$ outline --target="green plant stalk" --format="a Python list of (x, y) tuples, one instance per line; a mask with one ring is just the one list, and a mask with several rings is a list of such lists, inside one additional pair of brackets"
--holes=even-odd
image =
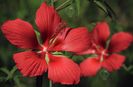
[(49, 87), (52, 87), (52, 82), (53, 81), (49, 80)]

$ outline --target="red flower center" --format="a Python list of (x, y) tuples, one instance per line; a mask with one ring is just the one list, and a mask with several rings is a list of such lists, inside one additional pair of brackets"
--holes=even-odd
[(108, 54), (107, 50), (101, 47), (96, 47), (96, 53), (99, 57), (99, 61), (101, 62), (105, 60), (103, 59), (106, 59), (109, 54)]
[(43, 50), (41, 51), (46, 52), (47, 52), (47, 47), (43, 46)]

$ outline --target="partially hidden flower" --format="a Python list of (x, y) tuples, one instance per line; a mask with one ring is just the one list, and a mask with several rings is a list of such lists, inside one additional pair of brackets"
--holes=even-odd
[(20, 19), (12, 20), (10, 20), (4, 23), (1, 28), (3, 33), (5, 36), (9, 41), (11, 43), (19, 48), (28, 49), (27, 51), (14, 54), (13, 58), (15, 62), (17, 67), (23, 75), (23, 76), (27, 76), (32, 77), (41, 75), (48, 71), (48, 78), (54, 82), (58, 83), (67, 84), (76, 84), (79, 82), (80, 78), (80, 69), (78, 65), (69, 58), (65, 56), (61, 55), (54, 55), (53, 52), (60, 51), (68, 51), (76, 53), (87, 49), (89, 44), (91, 43), (87, 42), (88, 32), (86, 28), (82, 27), (73, 29), (65, 26), (64, 23), (59, 16), (55, 10), (52, 6), (48, 6), (44, 3), (42, 3), (42, 4), (36, 13), (36, 17), (35, 19), (38, 30), (42, 39), (42, 44), (39, 43), (35, 32), (31, 24), (27, 22)]
[(107, 70), (109, 72), (111, 72), (117, 70), (121, 67), (124, 62), (125, 58), (126, 57), (117, 53), (120, 52), (128, 48), (131, 43), (133, 40), (133, 39), (132, 35), (126, 32), (121, 32), (117, 33), (112, 36), (111, 40), (108, 39), (110, 34), (110, 32), (108, 24), (105, 22), (101, 22), (97, 24), (91, 33), (92, 35), (92, 47), (86, 51), (85, 51), (81, 53), (88, 54), (86, 53), (91, 54), (96, 54), (96, 56), (94, 57), (88, 58), (83, 61), (83, 63), (82, 61), (80, 65), (81, 71), (81, 75), (84, 76), (95, 76), (101, 68), (103, 68)]

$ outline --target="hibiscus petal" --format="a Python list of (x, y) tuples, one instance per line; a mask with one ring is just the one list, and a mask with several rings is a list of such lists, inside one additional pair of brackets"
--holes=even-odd
[[(68, 51), (72, 52), (79, 53), (86, 50), (90, 47), (91, 44), (88, 30), (86, 28), (83, 27), (72, 29), (68, 29), (69, 32), (65, 33), (59, 36), (62, 37), (63, 36), (64, 37), (65, 36), (64, 40), (62, 40), (62, 43), (60, 44), (62, 44), (60, 48), (60, 49), (64, 51)], [(63, 35), (66, 34), (68, 35)]]
[(110, 55), (109, 57), (106, 57), (108, 58), (104, 60), (102, 64), (103, 68), (107, 69), (110, 73), (111, 72), (117, 70), (121, 67), (124, 62), (125, 58), (126, 57), (118, 54), (114, 54)]
[(107, 22), (99, 22), (101, 23), (97, 23), (97, 24), (92, 32), (92, 35), (94, 43), (103, 47), (105, 47), (106, 43), (106, 41), (108, 38), (110, 34), (109, 26), (108, 26)]
[(49, 50), (52, 51), (62, 51), (62, 48), (61, 48), (63, 44), (63, 42), (69, 32), (72, 28), (65, 28), (61, 30), (60, 33), (58, 33), (56, 37), (53, 41), (49, 47)]
[(59, 55), (57, 56), (58, 55), (53, 55), (49, 54), (50, 61), (48, 65), (48, 78), (54, 82), (56, 83), (67, 84), (77, 84), (79, 82), (80, 78), (80, 67), (79, 69), (78, 65), (68, 58), (64, 56)]
[(27, 52), (23, 52), (14, 54), (14, 57), (13, 57), (17, 67), (23, 75), (24, 76), (29, 76), (30, 77), (42, 75), (45, 71), (46, 73), (47, 68), (47, 64), (46, 63), (45, 58), (42, 57), (42, 55), (40, 55), (34, 52), (30, 51), (25, 51)]
[(133, 40), (133, 38), (131, 34), (124, 32), (121, 32), (117, 33), (113, 35), (109, 45), (109, 52), (119, 52), (123, 50), (127, 49)]
[(89, 48), (89, 49), (79, 53), (76, 54), (80, 55), (91, 54), (95, 54), (96, 53), (95, 49)]
[(87, 58), (87, 59), (80, 63), (81, 75), (84, 76), (95, 76), (100, 69), (101, 68), (101, 64), (99, 60), (96, 58)]
[(55, 10), (52, 6), (47, 6), (46, 3), (42, 3), (39, 9), (37, 10), (36, 15), (36, 23), (38, 27), (42, 37), (44, 41), (48, 38), (50, 38), (59, 26), (61, 23), (61, 19)]
[(36, 35), (33, 28), (29, 23), (24, 21), (20, 19), (15, 19), (17, 20), (10, 20), (4, 23), (1, 28), (2, 28), (2, 31), (7, 39), (14, 45), (15, 45), (21, 48), (37, 48), (39, 45), (37, 41)]

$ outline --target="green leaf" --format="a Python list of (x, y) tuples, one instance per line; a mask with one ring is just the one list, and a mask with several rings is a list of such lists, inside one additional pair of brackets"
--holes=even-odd
[(12, 74), (12, 75), (16, 72), (17, 68), (15, 65), (12, 70), (11, 69), (10, 74)]
[(20, 78), (19, 80), (18, 76), (15, 76), (13, 80), (14, 80), (14, 81), (17, 86), (18, 87), (22, 87), (21, 83), (20, 82)]
[(133, 66), (131, 64), (128, 68), (124, 63), (122, 67), (124, 67), (122, 68), (129, 72), (130, 71), (133, 69)]
[(116, 19), (116, 15), (112, 8), (111, 9), (110, 5), (105, 1), (103, 2), (106, 7), (108, 14), (113, 20)]
[(77, 10), (78, 16), (80, 13), (80, 0), (75, 0), (75, 2)]
[(55, 9), (58, 11), (59, 11), (67, 7), (72, 4), (73, 0), (67, 0)]
[(7, 80), (12, 79), (14, 75), (15, 71), (16, 73), (17, 67), (15, 65), (10, 72), (7, 77)]
[(73, 4), (72, 4), (66, 8), (65, 11), (67, 16), (71, 18), (72, 18), (75, 14), (76, 13), (75, 8)]
[(6, 68), (0, 68), (0, 71), (4, 72), (6, 74), (10, 74), (10, 71)]
[(108, 12), (106, 8), (102, 2), (95, 0), (94, 3), (102, 10), (107, 14), (108, 14)]

